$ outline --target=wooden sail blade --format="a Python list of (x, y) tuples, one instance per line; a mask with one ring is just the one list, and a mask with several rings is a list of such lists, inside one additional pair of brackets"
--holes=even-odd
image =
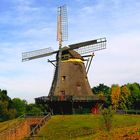
[(72, 49), (76, 51), (81, 54), (89, 53), (92, 52), (101, 50), (106, 48), (106, 38), (99, 38), (99, 39), (87, 41), (74, 44), (69, 45), (69, 49)]
[(22, 61), (28, 61), (34, 59), (40, 58), (52, 55), (58, 52), (59, 51), (54, 51), (50, 48), (47, 48), (38, 50), (27, 52), (22, 53)]
[(58, 7), (58, 11), (57, 22), (57, 39), (59, 42), (60, 45), (60, 42), (65, 41), (68, 39), (68, 24), (67, 13), (67, 9), (65, 5)]

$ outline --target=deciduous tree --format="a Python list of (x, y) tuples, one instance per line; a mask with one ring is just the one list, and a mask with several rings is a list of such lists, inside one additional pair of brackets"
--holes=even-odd
[(15, 110), (16, 108), (17, 116), (17, 117), (22, 115), (26, 113), (26, 109), (27, 103), (26, 101), (19, 98), (15, 98), (12, 100)]
[(121, 92), (119, 102), (119, 108), (123, 110), (127, 110), (130, 105), (131, 105), (131, 101), (129, 100), (130, 98), (129, 97), (131, 94), (129, 88), (125, 85), (121, 87)]
[(119, 85), (112, 85), (111, 90), (111, 100), (113, 109), (116, 110), (118, 108), (119, 104), (120, 96), (121, 90)]

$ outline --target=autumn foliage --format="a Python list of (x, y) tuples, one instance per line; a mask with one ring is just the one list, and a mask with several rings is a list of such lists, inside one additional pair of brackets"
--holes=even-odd
[(120, 109), (118, 110), (139, 110), (140, 108), (140, 85), (137, 83), (129, 83), (121, 86), (117, 84), (114, 84), (110, 87), (103, 84), (99, 84), (99, 85), (93, 88), (92, 89), (93, 93), (100, 97), (101, 95), (105, 97), (106, 101), (105, 99), (105, 106), (108, 107), (109, 107), (111, 104), (114, 110)]
[(113, 109), (116, 110), (118, 108), (119, 104), (120, 97), (121, 91), (120, 87), (118, 86), (120, 85), (112, 85), (111, 90), (111, 100)]

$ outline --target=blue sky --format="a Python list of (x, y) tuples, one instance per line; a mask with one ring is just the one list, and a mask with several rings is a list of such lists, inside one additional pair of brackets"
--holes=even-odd
[(35, 97), (43, 96), (47, 95), (49, 91), (54, 70), (53, 66), (46, 62), (48, 58), (50, 59), (54, 57), (43, 58), (22, 63), (21, 60), (21, 53), (27, 51), (44, 48), (51, 47), (55, 50), (59, 47), (56, 40), (56, 29), (57, 7), (66, 3), (68, 10), (68, 17), (69, 37), (67, 42), (64, 42), (64, 45), (103, 37), (107, 37), (107, 49), (96, 53), (88, 75), (91, 87), (98, 85), (99, 83), (103, 83), (107, 85), (115, 84), (117, 83), (121, 85), (127, 83), (138, 82), (140, 83), (140, 11), (140, 0), (80, 0), (66, 1), (62, 0), (58, 2), (54, 0), (0, 0), (0, 72), (0, 88), (8, 90), (8, 95), (13, 98), (17, 96), (30, 102), (33, 102)]

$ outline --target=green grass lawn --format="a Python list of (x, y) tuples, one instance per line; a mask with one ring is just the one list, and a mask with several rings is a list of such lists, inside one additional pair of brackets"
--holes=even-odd
[[(43, 137), (42, 136), (48, 140), (65, 140), (69, 139), (78, 140), (91, 140), (95, 138), (95, 137), (99, 137), (100, 134), (107, 135), (105, 131), (104, 132), (104, 127), (102, 123), (101, 116), (99, 115), (65, 115), (61, 116), (59, 115), (55, 115), (57, 116), (52, 116), (52, 117), (41, 129), (37, 135), (42, 137), (35, 139), (39, 140)], [(116, 133), (120, 133), (115, 129), (120, 129), (128, 127), (132, 127), (136, 125), (140, 128), (140, 116), (136, 115), (114, 115), (113, 124), (112, 130), (118, 132)], [(114, 133), (115, 132), (112, 132), (112, 136)]]
[(6, 121), (4, 122), (0, 122), (0, 132), (1, 132), (8, 129), (9, 128), (13, 127), (23, 119), (15, 119), (13, 120)]

